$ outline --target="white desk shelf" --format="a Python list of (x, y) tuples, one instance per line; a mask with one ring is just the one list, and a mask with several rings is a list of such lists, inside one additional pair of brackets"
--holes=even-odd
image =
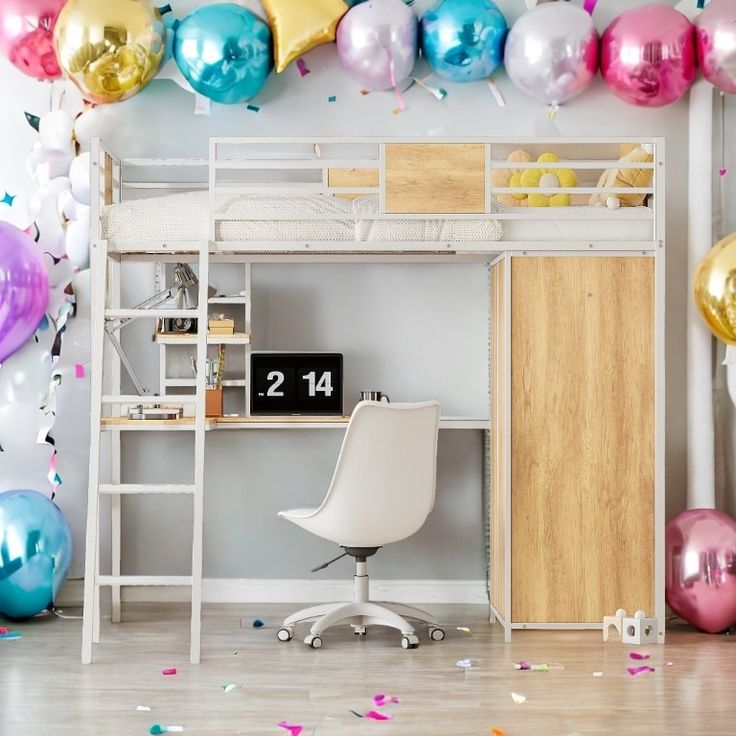
[[(156, 333), (155, 338), (157, 343), (165, 345), (196, 345), (197, 339), (196, 334), (182, 333)], [(207, 334), (207, 345), (217, 345), (221, 344), (232, 345), (234, 344), (243, 345), (250, 343), (250, 335), (246, 333), (235, 333), (231, 335)]]

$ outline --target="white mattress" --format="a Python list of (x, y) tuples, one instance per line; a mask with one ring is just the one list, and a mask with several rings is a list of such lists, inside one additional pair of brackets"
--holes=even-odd
[[(219, 217), (233, 218), (217, 221), (217, 241), (349, 241), (416, 242), (495, 241), (503, 238), (503, 230), (498, 220), (421, 219), (375, 220), (369, 218), (379, 212), (379, 200), (375, 195), (349, 200), (320, 195), (274, 196), (238, 195), (218, 197), (217, 212)], [(114, 241), (148, 242), (208, 240), (208, 192), (192, 192), (130, 201), (105, 207), (101, 215), (102, 238)], [(348, 219), (340, 220), (310, 219), (282, 220), (285, 213), (306, 216), (343, 215)]]

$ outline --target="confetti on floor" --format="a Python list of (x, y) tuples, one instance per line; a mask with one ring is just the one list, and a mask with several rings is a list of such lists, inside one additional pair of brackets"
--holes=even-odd
[(468, 659), (464, 659), (457, 661), (456, 666), (461, 668), (466, 669), (472, 668), (473, 664), (471, 658), (466, 658)]
[(400, 704), (399, 698), (395, 696), (388, 696), (384, 694), (376, 694), (373, 698), (376, 707), (383, 707), (389, 705), (396, 704)]
[(177, 669), (175, 668), (164, 668), (162, 671), (162, 675), (166, 676), (170, 676), (178, 674), (177, 673)]
[(462, 626), (457, 626), (459, 627), (456, 627), (458, 631), (462, 632), (465, 636), (472, 636), (473, 634), (470, 628)]
[(301, 77), (303, 77), (311, 73), (304, 60), (300, 58), (296, 60), (296, 65)]
[(655, 671), (655, 668), (651, 667), (647, 665), (643, 665), (643, 666), (627, 668), (627, 672), (632, 676), (635, 676), (641, 674)]
[(278, 722), (279, 727), (286, 730), (290, 732), (290, 736), (299, 736), (303, 731), (303, 726), (299, 725), (291, 724), (285, 721)]
[(228, 693), (235, 689), (239, 687), (236, 683), (229, 683), (227, 684), (221, 686), (221, 687), (224, 692), (224, 693)]
[(721, 176), (722, 177), (727, 175), (727, 169), (722, 167), (723, 168), (719, 168), (719, 176)]
[(328, 102), (331, 103), (335, 103), (337, 99), (336, 95), (332, 95), (328, 97)]
[(255, 628), (260, 628), (264, 626), (265, 625), (263, 621), (261, 619), (257, 618), (252, 622), (252, 627)]
[(650, 658), (650, 655), (648, 653), (636, 652), (630, 652), (629, 656), (633, 660), (645, 660)]
[(505, 731), (501, 729), (496, 727), (491, 727), (491, 732), (492, 736), (506, 736), (506, 732)]
[(515, 692), (511, 692), (511, 697), (514, 703), (515, 704), (520, 705), (518, 704), (523, 704), (526, 700), (526, 696), (523, 695)]
[(593, 677), (603, 677), (604, 673), (601, 671), (595, 671), (597, 672), (593, 672)]
[(362, 96), (365, 96), (370, 94), (370, 91), (366, 89), (362, 88), (359, 91)]
[(5, 640), (13, 640), (22, 638), (22, 634), (19, 632), (8, 631), (4, 633), (0, 633), (0, 639)]
[(139, 712), (149, 712), (151, 711), (151, 707), (143, 705), (137, 705), (136, 707), (136, 711)]
[(379, 711), (374, 710), (370, 710), (364, 714), (364, 717), (370, 719), (378, 721), (386, 721), (392, 719), (394, 715), (387, 713), (383, 713)]
[(165, 726), (158, 724), (153, 724), (149, 730), (149, 733), (153, 736), (158, 736), (165, 733), (180, 733), (184, 731), (184, 727), (180, 725), (175, 725)]
[(250, 104), (249, 103), (246, 107), (247, 110), (257, 113), (260, 111), (260, 107), (256, 105)]
[(674, 662), (672, 661), (668, 661), (665, 663), (667, 667), (670, 667), (674, 665)]
[(75, 376), (77, 379), (81, 379), (85, 377), (85, 369), (83, 364), (81, 364), (77, 363), (76, 365), (75, 363)]

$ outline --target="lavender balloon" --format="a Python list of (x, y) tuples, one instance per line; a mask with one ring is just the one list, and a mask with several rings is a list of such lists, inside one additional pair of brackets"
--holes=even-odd
[(338, 53), (342, 66), (370, 90), (385, 90), (393, 88), (396, 84), (410, 75), (416, 61), (418, 41), (418, 23), (414, 12), (401, 0), (369, 0), (350, 9), (339, 24), (336, 37)]
[(712, 0), (694, 22), (696, 26), (698, 60), (705, 78), (721, 91), (732, 94), (736, 93), (736, 0)]
[(529, 95), (549, 104), (560, 104), (578, 95), (588, 87), (597, 71), (598, 61), (598, 36), (590, 15), (581, 8), (565, 3), (549, 3), (538, 6), (526, 13), (513, 25), (506, 42), (504, 62), (509, 77), (516, 86)]
[(47, 273), (41, 256), (38, 252), (35, 243), (26, 233), (7, 223), (0, 222), (0, 364), (18, 349), (34, 334), (44, 315), (48, 303), (49, 289)]
[(667, 602), (674, 612), (701, 630), (711, 633), (721, 632), (736, 624), (736, 522), (726, 514), (713, 509), (693, 509), (678, 514), (667, 524), (665, 539), (665, 586)]

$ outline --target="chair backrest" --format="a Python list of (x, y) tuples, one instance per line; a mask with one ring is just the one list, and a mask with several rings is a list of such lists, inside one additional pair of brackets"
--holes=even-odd
[(317, 512), (340, 537), (339, 543), (349, 546), (379, 546), (408, 537), (420, 529), (434, 505), (436, 481), (437, 444), (441, 405), (436, 401), (416, 403), (386, 403), (363, 401), (356, 406), (347, 429), (329, 490)]

